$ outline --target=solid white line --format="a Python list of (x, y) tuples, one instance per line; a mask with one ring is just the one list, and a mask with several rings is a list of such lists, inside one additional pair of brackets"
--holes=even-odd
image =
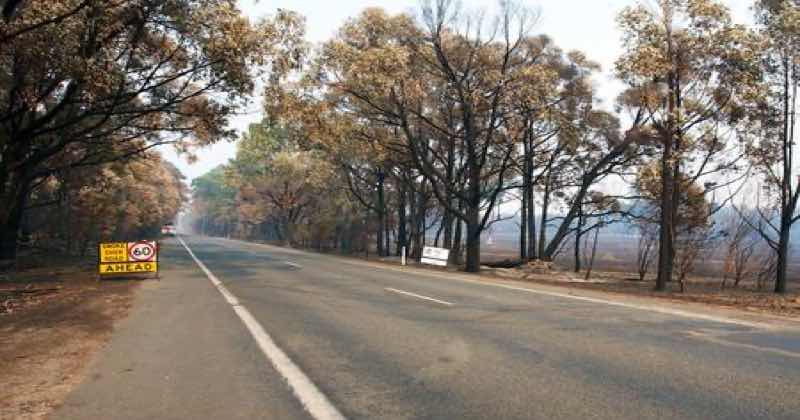
[(292, 391), (304, 408), (315, 420), (344, 420), (345, 418), (338, 410), (318, 388), (282, 350), (276, 345), (274, 341), (247, 309), (198, 258), (179, 235), (179, 241), (196, 263), (220, 292), (247, 328), (266, 357), (287, 382)]
[[(482, 281), (469, 280), (456, 277), (443, 276), (432, 273), (415, 273), (419, 275), (435, 277), (483, 286), (497, 287), (517, 291), (548, 296), (601, 304), (657, 313), (682, 317), (735, 325), (764, 329), (772, 329), (772, 325), (764, 323), (747, 321), (743, 320), (699, 313), (650, 305), (629, 303), (589, 297), (557, 292), (553, 292)], [(389, 267), (378, 267), (381, 269), (408, 273), (408, 271)]]
[(800, 358), (800, 353), (787, 350), (770, 347), (759, 346), (746, 343), (741, 343), (727, 340), (722, 336), (713, 336), (713, 335), (695, 331), (688, 331), (688, 335), (695, 338), (708, 341), (717, 344), (746, 349), (758, 352), (767, 352), (786, 357)]
[(397, 289), (391, 288), (385, 288), (385, 290), (391, 292), (408, 296), (437, 303), (448, 306), (454, 306), (454, 303), (449, 302), (417, 294)]
[[(770, 328), (768, 324), (753, 322), (713, 315), (703, 314), (676, 309), (666, 308), (649, 305), (644, 305), (614, 301), (604, 299), (554, 292), (516, 287), (508, 285), (488, 283), (474, 283), (479, 284), (485, 284), (508, 289), (549, 296), (576, 300), (607, 305), (652, 312), (676, 316), (737, 325), (758, 328)], [(469, 281), (460, 279), (458, 280), (467, 282)]]

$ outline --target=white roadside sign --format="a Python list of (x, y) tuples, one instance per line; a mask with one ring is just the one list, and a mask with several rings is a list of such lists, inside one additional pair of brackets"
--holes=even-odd
[(426, 264), (440, 266), (447, 266), (450, 251), (448, 249), (440, 248), (428, 247), (424, 247), (423, 250), (421, 261), (422, 264)]

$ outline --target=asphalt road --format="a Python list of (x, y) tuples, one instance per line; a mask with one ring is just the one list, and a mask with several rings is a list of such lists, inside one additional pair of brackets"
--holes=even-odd
[[(52, 417), (58, 419), (296, 419), (313, 418), (308, 407), (309, 392), (315, 391), (344, 418), (357, 419), (799, 419), (800, 410), (800, 330), (751, 317), (741, 322), (719, 315), (677, 313), (620, 298), (582, 299), (506, 283), (500, 286), (472, 281), (466, 275), (431, 274), (234, 241), (186, 236), (186, 244), (231, 295), (226, 299), (182, 246), (173, 240), (164, 247), (162, 281), (144, 283), (132, 315), (119, 325), (108, 348), (91, 364), (85, 381)], [(253, 333), (255, 323), (287, 360), (278, 360), (263, 347), (264, 337)], [(312, 383), (312, 390), (297, 381), (296, 373)]]

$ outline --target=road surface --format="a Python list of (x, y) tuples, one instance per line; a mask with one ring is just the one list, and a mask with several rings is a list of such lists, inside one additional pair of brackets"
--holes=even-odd
[(421, 272), (223, 239), (183, 237), (206, 273), (178, 241), (168, 241), (161, 256), (162, 280), (144, 282), (131, 316), (119, 325), (109, 346), (91, 363), (86, 379), (52, 417), (56, 419), (295, 419), (324, 418), (379, 419), (799, 419), (800, 410), (800, 331), (789, 326), (773, 327), (752, 317), (741, 322), (718, 314), (674, 312), (621, 298), (583, 299), (556, 292), (537, 290), (536, 286), (484, 284), (464, 275)]

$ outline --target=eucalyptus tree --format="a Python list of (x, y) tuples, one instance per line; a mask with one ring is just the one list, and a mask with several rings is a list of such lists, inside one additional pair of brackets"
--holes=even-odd
[[(730, 144), (730, 130), (743, 121), (745, 106), (760, 95), (759, 52), (762, 46), (759, 35), (744, 26), (733, 23), (728, 8), (718, 0), (658, 0), (652, 8), (642, 3), (624, 9), (617, 18), (623, 34), (624, 55), (615, 64), (620, 78), (632, 88), (629, 95), (638, 97), (638, 102), (646, 110), (650, 128), (660, 139), (660, 171), (659, 258), (656, 288), (661, 291), (672, 278), (675, 255), (675, 226), (683, 185), (693, 185), (699, 181), (707, 194), (721, 186), (710, 178), (725, 171), (735, 170), (739, 155)], [(688, 184), (678, 181), (688, 177)]]
[[(181, 151), (229, 137), (228, 118), (245, 101), (253, 86), (252, 66), (263, 65), (277, 75), (290, 68), (295, 58), (293, 46), (302, 34), (302, 21), (289, 12), (280, 12), (273, 19), (254, 26), (238, 10), (234, 0), (177, 0), (168, 2), (151, 0), (127, 0), (111, 2), (82, 2), (78, 0), (29, 0), (19, 17), (0, 24), (1, 34), (17, 34), (3, 42), (0, 53), (0, 183), (0, 259), (14, 258), (20, 221), (32, 188), (52, 174), (72, 167), (89, 166), (137, 155), (157, 145), (173, 144)], [(46, 19), (55, 9), (74, 10), (57, 23), (30, 27), (31, 22)]]
[(798, 214), (798, 202), (800, 198), (800, 179), (795, 179), (797, 166), (796, 147), (798, 140), (797, 120), (798, 106), (798, 89), (800, 85), (800, 2), (793, 0), (762, 0), (757, 2), (756, 16), (767, 45), (762, 54), (766, 79), (764, 100), (753, 109), (755, 125), (751, 133), (753, 137), (748, 149), (748, 155), (763, 182), (767, 205), (759, 205), (747, 220), (756, 229), (774, 253), (777, 261), (774, 289), (776, 293), (785, 293), (787, 289), (787, 276), (791, 231), (800, 218)]

